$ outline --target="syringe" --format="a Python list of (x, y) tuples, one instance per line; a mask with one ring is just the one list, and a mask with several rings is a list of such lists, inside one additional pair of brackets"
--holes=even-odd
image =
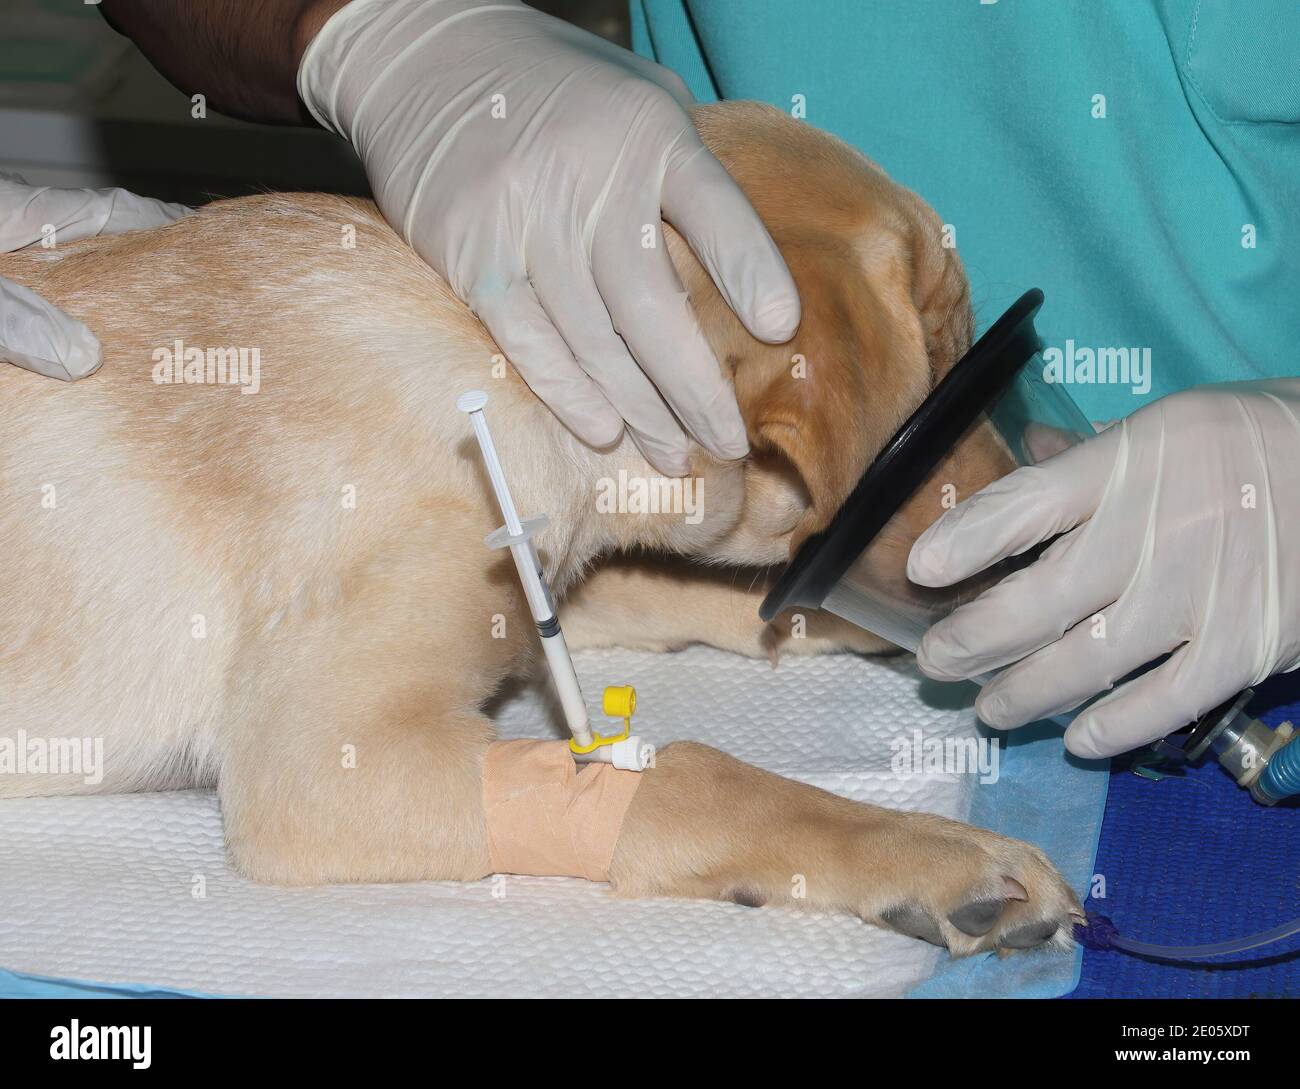
[(605, 689), (604, 707), (608, 713), (624, 718), (624, 733), (609, 738), (593, 732), (576, 671), (557, 617), (555, 606), (532, 538), (549, 524), (545, 514), (523, 521), (518, 515), (483, 411), (489, 398), (486, 392), (476, 390), (463, 393), (456, 402), (459, 410), (469, 415), (505, 524), (486, 536), (485, 543), (494, 550), (509, 546), (536, 627), (572, 739), (570, 748), (578, 762), (606, 762), (625, 770), (642, 771), (648, 762), (648, 746), (643, 747), (640, 738), (630, 734), (630, 717), (635, 706), (635, 692), (628, 686)]

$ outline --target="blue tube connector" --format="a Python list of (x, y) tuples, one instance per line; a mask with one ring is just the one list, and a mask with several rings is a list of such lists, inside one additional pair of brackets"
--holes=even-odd
[(1245, 707), (1253, 695), (1253, 689), (1245, 689), (1239, 695), (1203, 717), (1189, 737), (1187, 746), (1176, 755), (1181, 760), (1194, 761), (1211, 751), (1226, 771), (1261, 804), (1271, 806), (1286, 798), (1300, 794), (1300, 744), (1295, 743), (1299, 736), (1291, 722), (1283, 722), (1275, 730), (1246, 714)]
[(1300, 746), (1293, 736), (1290, 741), (1270, 756), (1256, 784), (1258, 791), (1272, 803), (1300, 794)]

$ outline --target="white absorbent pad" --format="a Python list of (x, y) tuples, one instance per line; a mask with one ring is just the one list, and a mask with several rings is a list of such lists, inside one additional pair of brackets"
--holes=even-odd
[[(66, 980), (233, 996), (898, 996), (924, 985), (932, 993), (1063, 993), (1074, 987), (1075, 957), (1044, 952), (963, 968), (949, 985), (947, 952), (842, 916), (684, 900), (627, 901), (614, 897), (608, 886), (573, 879), (498, 877), (471, 884), (431, 883), (286, 889), (252, 884), (233, 873), (224, 856), (219, 805), (209, 791), (0, 801), (0, 994), (78, 993)], [(965, 819), (976, 807), (994, 828), (1004, 807), (1020, 826), (997, 828), (1043, 845), (1080, 892), (1090, 872), (1105, 775), (1072, 767), (1062, 758), (1059, 736), (1003, 752), (1000, 781), (980, 786), (975, 775), (897, 765), (898, 739), (960, 737), (976, 732), (970, 688), (923, 683), (910, 659), (874, 660), (845, 655), (783, 660), (779, 667), (705, 648), (676, 653), (590, 652), (578, 655), (578, 670), (598, 721), (596, 699), (605, 684), (633, 684), (639, 693), (635, 729), (658, 747), (685, 737), (714, 745), (754, 764), (861, 801)], [(547, 700), (534, 688), (511, 696), (494, 711), (503, 737), (559, 736)], [(1016, 790), (1016, 779), (1032, 784), (1001, 808), (989, 792)], [(1025, 775), (1038, 762), (1049, 770)]]

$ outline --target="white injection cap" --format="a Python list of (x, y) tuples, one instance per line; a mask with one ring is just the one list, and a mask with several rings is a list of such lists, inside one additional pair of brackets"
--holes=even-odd
[(639, 735), (630, 736), (609, 746), (610, 754), (610, 763), (617, 769), (640, 772), (649, 766), (652, 753), (652, 746), (643, 743)]

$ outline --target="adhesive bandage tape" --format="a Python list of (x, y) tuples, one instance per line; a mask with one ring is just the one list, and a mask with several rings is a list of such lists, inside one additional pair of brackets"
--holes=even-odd
[(489, 850), (494, 872), (542, 876), (574, 876), (596, 881), (608, 881), (610, 861), (627, 811), (642, 778), (642, 773), (622, 770), (601, 762), (577, 767), (565, 741), (513, 740), (489, 745), (484, 763), (484, 800)]

